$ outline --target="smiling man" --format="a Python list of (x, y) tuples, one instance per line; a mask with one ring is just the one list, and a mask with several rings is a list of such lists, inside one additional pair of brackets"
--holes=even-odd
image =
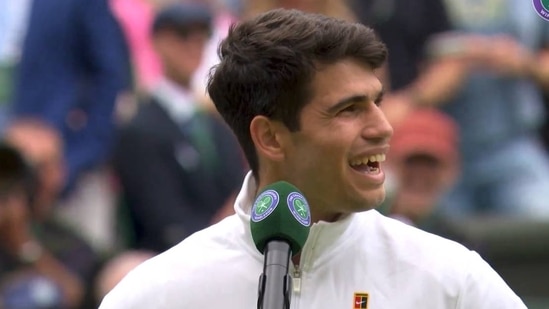
[(280, 180), (292, 183), (304, 193), (310, 205), (313, 224), (305, 246), (290, 267), (294, 281), (291, 298), (292, 308), (422, 308), (426, 309), (463, 308), (526, 308), (522, 302), (491, 267), (476, 254), (458, 244), (419, 230), (384, 216), (373, 210), (385, 198), (383, 163), (393, 131), (379, 107), (384, 90), (374, 71), (384, 63), (387, 53), (386, 48), (368, 27), (318, 15), (280, 9), (269, 12), (235, 26), (220, 46), (221, 61), (210, 78), (209, 92), (218, 110), (238, 138), (251, 168), (235, 204), (236, 215), (191, 236), (169, 250), (144, 263), (128, 275), (103, 301), (101, 309), (128, 308), (257, 308), (258, 276), (262, 273), (263, 259), (253, 243), (250, 230), (250, 208), (260, 189)]

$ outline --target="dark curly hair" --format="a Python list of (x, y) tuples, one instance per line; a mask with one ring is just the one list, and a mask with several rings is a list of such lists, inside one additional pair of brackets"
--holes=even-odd
[(258, 157), (249, 130), (250, 123), (255, 116), (262, 115), (282, 122), (292, 131), (300, 130), (299, 115), (302, 109), (310, 100), (312, 96), (310, 84), (320, 66), (332, 64), (347, 58), (352, 58), (366, 64), (373, 69), (380, 67), (387, 57), (386, 47), (377, 37), (373, 30), (363, 25), (321, 15), (306, 13), (297, 10), (275, 9), (231, 27), (227, 38), (220, 44), (219, 51), (221, 62), (211, 71), (208, 87), (208, 91), (218, 111), (235, 133), (256, 179), (258, 175)]

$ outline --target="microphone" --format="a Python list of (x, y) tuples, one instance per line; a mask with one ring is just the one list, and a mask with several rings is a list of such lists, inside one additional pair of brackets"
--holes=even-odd
[(300, 252), (308, 237), (311, 221), (309, 206), (303, 194), (294, 186), (287, 182), (280, 181), (265, 187), (258, 195), (252, 207), (250, 224), (252, 237), (256, 247), (264, 256), (264, 264), (263, 271), (259, 280), (257, 309), (289, 309), (290, 305), (292, 285), (291, 277), (288, 273), (291, 257), (296, 255)]

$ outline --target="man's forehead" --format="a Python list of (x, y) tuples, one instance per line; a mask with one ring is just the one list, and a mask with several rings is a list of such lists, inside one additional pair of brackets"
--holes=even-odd
[(352, 59), (346, 59), (335, 63), (324, 66), (317, 71), (311, 83), (312, 95), (318, 99), (324, 98), (330, 100), (337, 100), (350, 95), (362, 95), (374, 98), (383, 91), (383, 86), (378, 76), (378, 73), (370, 67)]

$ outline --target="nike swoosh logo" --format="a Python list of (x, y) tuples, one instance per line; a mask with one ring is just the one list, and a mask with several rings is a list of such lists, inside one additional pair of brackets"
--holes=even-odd
[(360, 305), (366, 302), (364, 301), (360, 301), (362, 302), (356, 302), (355, 301), (356, 305)]

